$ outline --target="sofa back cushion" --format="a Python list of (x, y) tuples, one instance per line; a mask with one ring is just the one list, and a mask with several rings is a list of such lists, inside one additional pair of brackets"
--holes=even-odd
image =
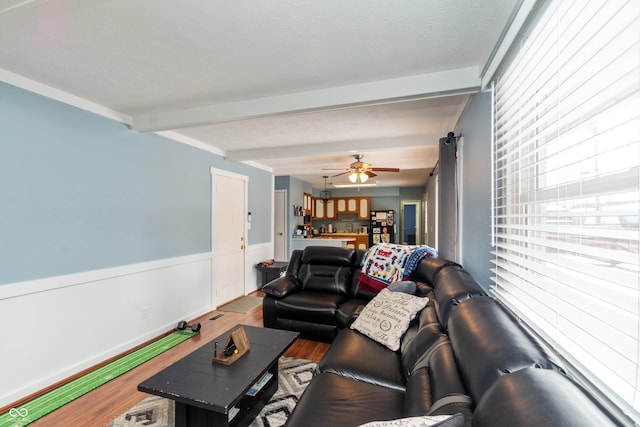
[(303, 250), (293, 250), (287, 265), (287, 268), (285, 272), (285, 276), (293, 278), (297, 278), (302, 258)]
[(405, 395), (405, 416), (436, 415), (450, 414), (461, 412), (470, 418), (473, 404), (458, 370), (455, 357), (450, 343), (446, 338), (442, 338), (425, 353), (422, 359), (416, 364), (416, 368), (408, 378)]
[(618, 425), (609, 418), (601, 407), (591, 400), (583, 390), (569, 379), (557, 371), (533, 368), (528, 368), (501, 377), (485, 394), (478, 404), (474, 413), (472, 422), (474, 427), (553, 427), (558, 426), (593, 427), (602, 427)]
[(329, 292), (344, 295), (349, 294), (351, 290), (354, 271), (353, 267), (355, 256), (355, 251), (351, 249), (336, 247), (311, 246), (304, 249), (300, 258), (297, 274), (301, 289), (305, 290)]
[(321, 264), (338, 266), (349, 267), (353, 267), (356, 256), (356, 251), (352, 249), (339, 247), (315, 246), (309, 246), (304, 249), (302, 253), (301, 262), (308, 264)]
[(475, 402), (479, 401), (490, 387), (503, 375), (529, 367), (561, 370), (560, 365), (547, 354), (536, 340), (519, 325), (516, 319), (491, 298), (480, 296), (463, 301), (452, 312), (448, 322), (448, 332), (456, 357), (460, 371)]
[(434, 289), (434, 294), (436, 309), (441, 324), (446, 330), (449, 317), (454, 309), (463, 301), (473, 297), (486, 295), (485, 291), (463, 268), (458, 265), (451, 265), (441, 270), (437, 277)]
[(436, 281), (437, 274), (444, 268), (450, 266), (460, 266), (456, 263), (442, 258), (424, 257), (419, 263), (412, 275), (412, 280), (424, 282), (431, 287), (433, 287)]
[(439, 339), (447, 338), (446, 332), (440, 326), (435, 310), (433, 301), (430, 299), (429, 303), (421, 312), (402, 338), (400, 350), (403, 370), (406, 377), (410, 375), (414, 369), (417, 362)]

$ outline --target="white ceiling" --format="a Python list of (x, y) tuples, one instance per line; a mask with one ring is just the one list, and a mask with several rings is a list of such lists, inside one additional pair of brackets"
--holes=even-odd
[[(423, 186), (437, 159), (437, 140), (453, 129), (471, 93), (477, 92), (483, 68), (519, 0), (347, 0), (108, 0), (0, 0), (0, 76), (7, 82), (24, 86), (45, 85), (117, 113), (138, 132), (158, 132), (217, 151), (233, 161), (250, 161), (272, 170), (277, 175), (292, 175), (321, 188), (326, 169), (346, 169), (353, 160), (352, 154), (359, 153), (375, 167), (400, 167), (401, 173), (381, 173), (374, 179), (379, 186)], [(329, 182), (347, 182), (344, 175)]]

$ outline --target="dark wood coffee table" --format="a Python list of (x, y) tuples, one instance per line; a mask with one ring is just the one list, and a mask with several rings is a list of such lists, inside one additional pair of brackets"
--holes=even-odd
[[(170, 399), (176, 401), (175, 427), (198, 426), (248, 426), (273, 395), (278, 387), (278, 359), (295, 340), (299, 333), (288, 331), (240, 325), (226, 332), (192, 353), (138, 385), (138, 390)], [(231, 365), (213, 363), (214, 342), (218, 341), (218, 352), (225, 345), (231, 332), (240, 326), (244, 328), (250, 343), (250, 350)], [(250, 388), (263, 376), (267, 371), (273, 376), (255, 396), (246, 395)]]

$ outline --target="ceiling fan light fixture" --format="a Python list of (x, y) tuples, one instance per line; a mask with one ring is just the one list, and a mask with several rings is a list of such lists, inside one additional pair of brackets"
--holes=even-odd
[(356, 183), (365, 183), (369, 178), (369, 176), (364, 172), (354, 171), (350, 173), (348, 177), (351, 182), (355, 184)]

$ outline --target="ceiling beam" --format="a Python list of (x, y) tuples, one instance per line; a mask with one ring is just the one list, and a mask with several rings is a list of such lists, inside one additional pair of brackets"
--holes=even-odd
[(460, 69), (391, 79), (303, 92), (218, 104), (214, 104), (171, 111), (142, 114), (133, 116), (132, 127), (136, 131), (151, 132), (206, 125), (225, 122), (280, 115), (329, 110), (426, 98), (476, 92), (481, 87), (478, 67), (469, 67)]
[(437, 146), (440, 136), (436, 135), (412, 135), (406, 136), (357, 140), (339, 141), (324, 143), (248, 149), (227, 151), (225, 157), (228, 161), (240, 161), (270, 159), (291, 158), (315, 155), (323, 155), (339, 153), (342, 154), (348, 151), (365, 151), (370, 152), (378, 150), (387, 150), (391, 147), (423, 147), (431, 145)]

